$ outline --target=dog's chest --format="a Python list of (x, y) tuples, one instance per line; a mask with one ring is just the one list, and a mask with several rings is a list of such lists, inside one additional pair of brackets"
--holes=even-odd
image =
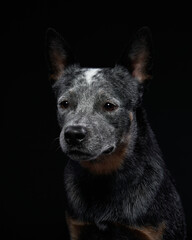
[(124, 200), (123, 193), (120, 194), (121, 189), (117, 187), (116, 183), (115, 183), (114, 179), (110, 178), (86, 178), (85, 176), (78, 178), (78, 173), (75, 177), (74, 174), (65, 174), (65, 186), (67, 198), (68, 211), (75, 217), (78, 219), (84, 219), (84, 221), (100, 222), (107, 221), (117, 221), (121, 219), (125, 218), (123, 208)]

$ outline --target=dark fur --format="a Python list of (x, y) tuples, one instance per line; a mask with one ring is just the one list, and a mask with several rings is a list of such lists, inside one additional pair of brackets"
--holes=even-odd
[[(148, 122), (142, 103), (144, 85), (151, 77), (152, 68), (151, 37), (148, 29), (142, 28), (135, 36), (117, 65), (113, 68), (100, 69), (94, 77), (94, 81), (89, 85), (85, 79), (87, 70), (75, 64), (71, 50), (57, 33), (52, 30), (48, 30), (47, 41), (49, 70), (58, 102), (58, 120), (61, 127), (60, 143), (63, 150), (70, 158), (65, 170), (65, 186), (67, 207), (66, 212), (66, 217), (69, 227), (71, 238), (80, 240), (87, 239), (101, 239), (156, 240), (185, 240), (185, 223), (183, 211), (179, 196), (177, 192), (162, 158), (161, 152)], [(78, 148), (67, 144), (64, 136), (67, 126), (81, 125), (85, 126), (88, 132), (86, 139)], [(116, 111), (106, 112), (100, 107), (108, 100), (117, 102), (118, 107)], [(110, 170), (102, 169), (102, 164), (110, 159), (121, 162), (112, 168), (109, 163), (105, 164)], [(64, 110), (59, 106), (64, 99), (70, 99), (70, 107)], [(89, 155), (73, 155), (72, 151), (83, 150)], [(114, 151), (105, 155), (105, 150), (113, 145)], [(97, 164), (99, 164), (99, 170), (96, 170)], [(122, 146), (122, 150), (118, 150)]]

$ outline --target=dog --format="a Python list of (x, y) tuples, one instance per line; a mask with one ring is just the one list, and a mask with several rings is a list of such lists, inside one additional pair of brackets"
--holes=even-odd
[(61, 129), (60, 136), (60, 147), (69, 159), (66, 165), (64, 173), (64, 181), (66, 200), (66, 221), (68, 225), (71, 240), (91, 240), (95, 239), (126, 240), (184, 240), (186, 235), (184, 213), (180, 198), (170, 174), (162, 158), (162, 154), (152, 130), (148, 122), (142, 103), (144, 92), (148, 81), (152, 78), (153, 66), (153, 50), (151, 33), (149, 27), (143, 27), (135, 33), (121, 57), (113, 68), (84, 68), (79, 65), (72, 50), (60, 34), (53, 29), (47, 29), (46, 46), (50, 81), (57, 100), (57, 112), (58, 122)]

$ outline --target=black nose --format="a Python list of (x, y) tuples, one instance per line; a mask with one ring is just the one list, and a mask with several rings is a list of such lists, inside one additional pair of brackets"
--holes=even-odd
[(86, 128), (82, 126), (68, 126), (65, 131), (65, 134), (64, 132), (66, 142), (71, 145), (76, 145), (80, 143), (85, 139), (87, 132)]

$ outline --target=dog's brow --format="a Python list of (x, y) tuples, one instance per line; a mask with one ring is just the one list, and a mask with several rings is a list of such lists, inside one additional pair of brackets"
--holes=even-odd
[(87, 83), (90, 84), (92, 83), (94, 79), (92, 78), (100, 71), (98, 70), (102, 70), (98, 68), (89, 68), (91, 69), (87, 69), (85, 73), (85, 78)]

